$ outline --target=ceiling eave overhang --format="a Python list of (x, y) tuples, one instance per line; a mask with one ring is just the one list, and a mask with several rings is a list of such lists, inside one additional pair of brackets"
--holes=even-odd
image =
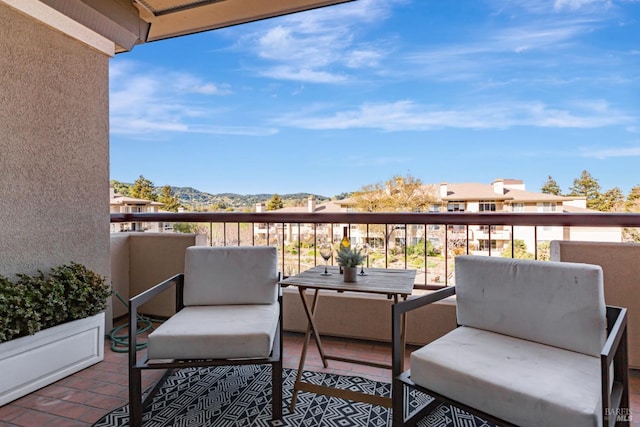
[(304, 11), (349, 2), (355, 0), (39, 0), (114, 43), (116, 53), (128, 51), (138, 44), (191, 34)]
[(140, 17), (151, 24), (146, 42), (154, 41), (231, 26), (328, 6), (349, 2), (354, 0), (212, 0), (191, 1), (182, 3), (192, 3), (192, 7), (186, 7), (163, 11), (159, 9), (154, 10), (148, 6), (160, 2), (152, 0), (135, 0), (135, 4), (140, 11)]
[(93, 31), (114, 42), (116, 46), (116, 52), (131, 50), (135, 45), (147, 40), (150, 23), (140, 19), (138, 10), (130, 0), (39, 0), (43, 3), (53, 8)]

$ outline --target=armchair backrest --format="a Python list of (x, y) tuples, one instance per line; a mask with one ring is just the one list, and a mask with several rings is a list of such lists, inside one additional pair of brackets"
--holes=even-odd
[(185, 259), (184, 284), (184, 306), (201, 305), (265, 304), (271, 304), (277, 301), (278, 291), (277, 248), (265, 246), (210, 247), (202, 246), (194, 246), (186, 248)]
[(457, 314), (459, 324), (486, 330), (599, 357), (606, 338), (606, 311), (604, 297), (602, 269), (598, 266), (587, 264), (525, 260), (480, 256), (457, 256), (455, 262)]

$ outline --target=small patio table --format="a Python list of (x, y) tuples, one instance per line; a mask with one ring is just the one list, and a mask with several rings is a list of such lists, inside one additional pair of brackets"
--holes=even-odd
[[(345, 282), (337, 266), (328, 266), (329, 276), (322, 275), (325, 266), (317, 266), (310, 269), (280, 281), (282, 287), (297, 286), (308, 323), (293, 392), (290, 409), (294, 412), (298, 391), (305, 391), (378, 405), (391, 408), (391, 398), (355, 391), (308, 383), (302, 381), (302, 373), (311, 336), (313, 335), (324, 366), (328, 367), (328, 360), (332, 360), (390, 369), (392, 365), (359, 359), (354, 359), (326, 354), (322, 346), (321, 338), (314, 319), (318, 304), (318, 296), (320, 290), (343, 292), (355, 292), (386, 295), (397, 303), (401, 296), (404, 300), (411, 294), (414, 284), (416, 270), (408, 270), (372, 268), (366, 269), (366, 275), (359, 275), (356, 282)], [(403, 317), (402, 322), (402, 344), (405, 339), (405, 321)], [(312, 290), (312, 300), (309, 304), (306, 293), (307, 289)]]

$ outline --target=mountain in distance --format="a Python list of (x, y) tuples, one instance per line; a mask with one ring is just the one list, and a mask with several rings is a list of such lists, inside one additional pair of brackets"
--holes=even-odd
[[(201, 191), (191, 187), (179, 187), (171, 186), (172, 194), (178, 198), (180, 202), (184, 207), (196, 210), (203, 210), (214, 206), (216, 210), (223, 210), (227, 209), (232, 210), (253, 209), (257, 203), (266, 203), (272, 198), (274, 194), (257, 194), (243, 195), (232, 193), (225, 193), (213, 194)], [(314, 196), (318, 202), (323, 202), (332, 199), (325, 196), (308, 193), (294, 193), (292, 194), (278, 194), (285, 206), (291, 206), (304, 205), (307, 201), (309, 196)], [(112, 180), (111, 183), (117, 193), (125, 195), (130, 195), (130, 189), (134, 184)], [(156, 194), (160, 193), (161, 187), (153, 187)], [(345, 192), (335, 198), (344, 198), (348, 196)]]
[[(195, 189), (191, 187), (172, 187), (172, 192), (180, 201), (184, 206), (199, 207), (207, 207), (213, 205), (223, 208), (232, 208), (236, 209), (245, 208), (252, 208), (258, 203), (266, 203), (272, 198), (274, 194), (258, 194), (242, 195), (234, 193), (226, 193), (212, 194)], [(315, 196), (316, 200), (320, 202), (330, 200), (329, 197), (307, 193), (296, 193), (292, 194), (278, 194), (285, 205), (294, 205), (300, 203), (306, 203), (309, 196)]]

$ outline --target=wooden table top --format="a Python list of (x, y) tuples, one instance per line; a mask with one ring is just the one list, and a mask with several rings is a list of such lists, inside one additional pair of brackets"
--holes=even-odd
[(339, 268), (336, 266), (328, 266), (328, 272), (332, 274), (328, 276), (321, 275), (324, 271), (325, 266), (317, 266), (293, 276), (291, 276), (279, 282), (282, 287), (293, 285), (304, 288), (314, 289), (372, 293), (391, 295), (401, 295), (406, 296), (410, 295), (413, 289), (416, 272), (415, 270), (370, 268), (365, 268), (366, 275), (362, 276), (358, 275), (355, 282), (344, 282), (343, 275), (339, 273)]

